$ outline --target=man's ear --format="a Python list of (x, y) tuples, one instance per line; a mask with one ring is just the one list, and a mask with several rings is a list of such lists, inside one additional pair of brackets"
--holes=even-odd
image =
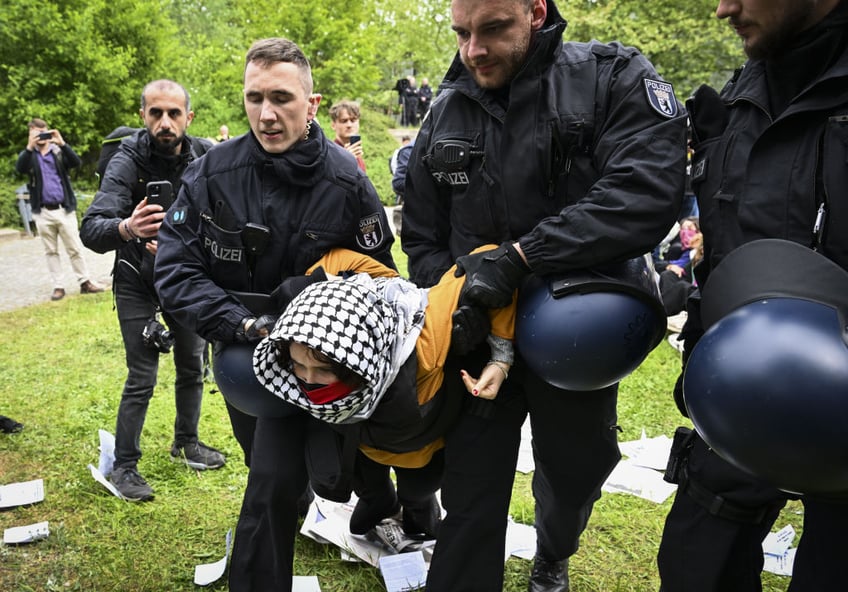
[(192, 121), (193, 121), (194, 115), (195, 115), (193, 111), (189, 111), (187, 114), (187, 122), (186, 127), (189, 127)]
[(316, 117), (318, 109), (323, 96), (319, 93), (312, 93), (308, 98), (308, 102), (309, 104), (307, 113), (308, 115), (308, 120), (310, 121)]
[(531, 10), (531, 29), (534, 31), (541, 29), (547, 17), (547, 4), (546, 0), (534, 0)]

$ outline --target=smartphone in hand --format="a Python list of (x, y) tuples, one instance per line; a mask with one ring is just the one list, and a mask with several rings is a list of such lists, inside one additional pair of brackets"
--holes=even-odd
[(351, 135), (349, 139), (350, 146), (351, 145), (356, 144), (356, 143), (361, 141), (361, 136), (359, 135)]
[(173, 196), (172, 185), (168, 180), (163, 181), (155, 181), (147, 183), (146, 187), (147, 203), (162, 206), (163, 210), (167, 211), (172, 204), (174, 200)]

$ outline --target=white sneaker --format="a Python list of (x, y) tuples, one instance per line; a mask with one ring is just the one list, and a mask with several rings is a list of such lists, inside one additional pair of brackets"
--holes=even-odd
[(675, 315), (667, 317), (667, 326), (668, 330), (674, 333), (680, 333), (688, 317), (687, 311), (683, 311)]
[(684, 348), (684, 344), (683, 340), (680, 340), (680, 333), (671, 333), (667, 339), (668, 342), (671, 346), (682, 354)]

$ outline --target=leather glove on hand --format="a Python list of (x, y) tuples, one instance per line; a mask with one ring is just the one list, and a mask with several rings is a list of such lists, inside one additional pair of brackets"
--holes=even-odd
[(452, 329), (450, 350), (452, 354), (465, 355), (472, 351), (486, 339), (491, 329), (491, 322), (486, 309), (465, 305), (460, 307), (452, 314)]
[(462, 256), (457, 259), (455, 277), (467, 276), (460, 295), (460, 305), (476, 305), (486, 308), (502, 308), (512, 303), (513, 293), (519, 286), (523, 277), (531, 271), (510, 241), (493, 250)]
[(254, 343), (259, 341), (268, 335), (272, 330), (276, 321), (276, 317), (267, 314), (254, 319), (250, 316), (243, 319), (236, 332), (236, 341), (240, 343)]

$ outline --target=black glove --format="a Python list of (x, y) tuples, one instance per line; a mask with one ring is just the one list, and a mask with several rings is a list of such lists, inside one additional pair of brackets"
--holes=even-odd
[(693, 140), (696, 146), (710, 139), (720, 136), (724, 131), (727, 125), (729, 117), (727, 108), (716, 90), (708, 85), (702, 85), (696, 90), (691, 98), (685, 102), (690, 117)]
[(471, 352), (486, 339), (491, 329), (490, 319), (487, 310), (474, 306), (465, 305), (460, 307), (452, 314), (452, 322), (451, 345), (450, 350), (452, 354), (465, 355)]
[(323, 267), (318, 267), (311, 275), (297, 276), (292, 276), (284, 280), (276, 289), (271, 292), (270, 296), (278, 311), (283, 312), (294, 297), (307, 287), (315, 283), (327, 280), (327, 276)]
[(460, 294), (459, 305), (477, 305), (486, 308), (503, 308), (512, 302), (513, 294), (530, 270), (510, 241), (493, 250), (462, 256), (457, 259), (455, 277), (467, 276)]
[(236, 342), (241, 343), (254, 343), (259, 341), (268, 335), (272, 330), (276, 321), (276, 317), (268, 314), (256, 318), (253, 322), (248, 322), (254, 317), (246, 317), (240, 322), (239, 327), (236, 331)]

